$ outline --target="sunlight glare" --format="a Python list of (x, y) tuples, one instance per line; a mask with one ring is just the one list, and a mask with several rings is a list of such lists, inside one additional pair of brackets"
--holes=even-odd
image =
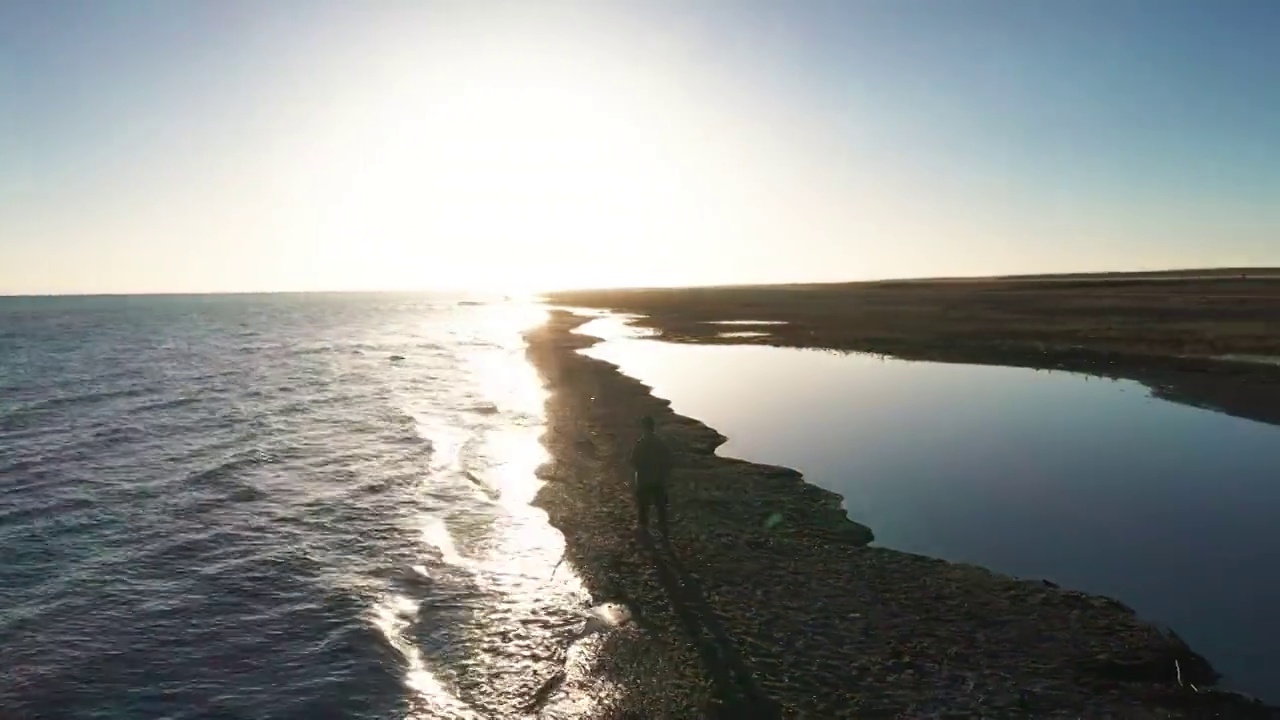
[(327, 148), (313, 210), (320, 213), (324, 238), (314, 251), (378, 286), (500, 290), (508, 292), (616, 284), (641, 271), (664, 267), (642, 250), (645, 238), (724, 231), (688, 169), (691, 157), (706, 166), (729, 167), (714, 157), (712, 128), (667, 88), (624, 66), (573, 64), (550, 48), (524, 44), (498, 51), (463, 51), (435, 63), (433, 72), (418, 67), (366, 93), (360, 108), (342, 116), (338, 131), (315, 145)]

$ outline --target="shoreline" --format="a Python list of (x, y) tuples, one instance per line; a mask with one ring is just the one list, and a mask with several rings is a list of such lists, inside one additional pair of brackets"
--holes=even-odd
[[(1251, 274), (1248, 280), (1177, 275), (1157, 281), (1149, 278), (1052, 276), (1036, 280), (998, 278), (961, 281), (935, 280), (798, 285), (548, 292), (544, 299), (562, 307), (598, 309), (637, 315), (629, 324), (655, 331), (655, 339), (675, 343), (757, 345), (865, 353), (907, 360), (1056, 370), (1140, 382), (1157, 398), (1280, 426), (1280, 344), (1273, 325), (1280, 310), (1280, 277)], [(732, 330), (757, 332), (754, 336), (723, 337), (724, 320), (736, 323)]]
[[(549, 392), (544, 443), (551, 459), (538, 473), (546, 482), (535, 501), (565, 538), (565, 553), (595, 601), (624, 603), (636, 620), (609, 635), (595, 669), (621, 689), (606, 717), (885, 717), (952, 712), (1000, 716), (1273, 717), (1276, 710), (1231, 693), (1209, 690), (1218, 673), (1178, 637), (1147, 624), (1119, 601), (992, 573), (984, 569), (872, 546), (872, 531), (846, 517), (840, 496), (806, 483), (797, 471), (715, 455), (725, 437), (697, 420), (677, 415), (644, 384), (621, 373), (616, 365), (577, 352), (600, 341), (572, 331), (591, 318), (554, 310), (545, 324), (526, 333), (527, 353)], [(671, 488), (673, 520), (671, 544), (639, 541), (622, 459), (641, 414), (653, 415), (679, 457)], [(783, 518), (775, 527), (764, 521), (775, 513)]]
[(996, 348), (922, 348), (909, 345), (894, 345), (859, 347), (833, 347), (819, 343), (794, 342), (775, 337), (768, 326), (739, 326), (764, 332), (759, 336), (722, 336), (671, 331), (658, 320), (642, 316), (630, 324), (656, 331), (653, 340), (689, 345), (759, 345), (782, 348), (831, 350), (842, 353), (875, 355), (911, 362), (928, 362), (1057, 371), (1140, 383), (1158, 399), (1272, 425), (1280, 425), (1280, 364), (1228, 357), (1184, 357), (1103, 351), (1086, 348), (1030, 350), (1010, 347)]

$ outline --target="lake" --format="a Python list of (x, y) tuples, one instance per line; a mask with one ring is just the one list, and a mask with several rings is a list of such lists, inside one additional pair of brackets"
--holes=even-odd
[(672, 402), (676, 412), (703, 421), (730, 438), (718, 454), (797, 468), (809, 482), (842, 494), (850, 517), (874, 529), (877, 545), (980, 565), (1014, 576), (1049, 579), (1066, 587), (1119, 598), (1147, 619), (1171, 627), (1226, 676), (1223, 685), (1272, 702), (1280, 702), (1280, 503), (1280, 428), (1155, 399), (1139, 384), (1050, 371), (903, 361), (862, 355), (756, 346), (678, 345), (647, 340), (616, 318), (602, 318), (579, 330), (609, 340), (584, 352), (613, 362)]

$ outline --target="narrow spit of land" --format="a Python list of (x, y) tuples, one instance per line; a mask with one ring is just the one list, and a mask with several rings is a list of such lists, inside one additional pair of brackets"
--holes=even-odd
[[(620, 687), (609, 716), (620, 718), (1126, 717), (1273, 717), (1273, 711), (1234, 695), (1203, 690), (1217, 677), (1210, 665), (1173, 634), (1148, 625), (1117, 601), (993, 574), (988, 570), (870, 546), (871, 530), (846, 519), (838, 496), (804, 482), (796, 471), (715, 456), (725, 438), (698, 421), (677, 415), (646, 386), (606, 362), (577, 352), (597, 341), (572, 331), (587, 319), (557, 311), (546, 325), (528, 333), (528, 355), (549, 388), (545, 442), (552, 459), (540, 472), (547, 481), (537, 500), (566, 538), (566, 555), (598, 602), (621, 602), (635, 611), (636, 622), (610, 634), (596, 669)], [(637, 537), (624, 455), (635, 435), (637, 417), (653, 415), (679, 455), (671, 491), (674, 517), (670, 543)]]
[[(1255, 268), (1154, 273), (896, 281), (836, 284), (564, 292), (547, 297), (556, 304), (600, 308), (643, 315), (636, 323), (656, 330), (659, 339), (673, 342), (755, 344), (875, 353), (910, 359), (1057, 369), (1142, 381), (1159, 397), (1280, 425), (1280, 269)], [(728, 320), (777, 323), (726, 327), (715, 323)], [(723, 335), (727, 329), (757, 333), (748, 337)]]

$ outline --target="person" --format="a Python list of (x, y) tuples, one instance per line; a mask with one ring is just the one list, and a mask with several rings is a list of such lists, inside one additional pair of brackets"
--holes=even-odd
[(633, 448), (629, 459), (634, 472), (634, 488), (638, 514), (639, 531), (643, 533), (648, 527), (649, 510), (651, 505), (656, 507), (660, 532), (665, 536), (668, 529), (668, 506), (667, 483), (673, 468), (672, 451), (657, 433), (653, 417), (645, 416), (640, 421), (641, 433)]

